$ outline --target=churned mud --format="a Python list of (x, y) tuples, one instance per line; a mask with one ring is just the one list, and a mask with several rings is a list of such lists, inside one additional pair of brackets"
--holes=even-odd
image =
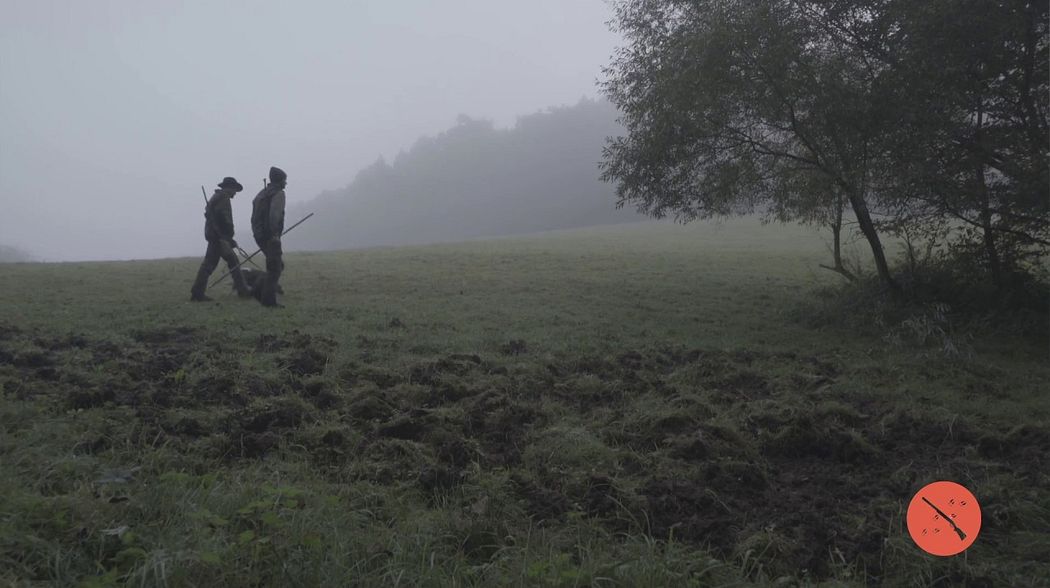
[(440, 355), (393, 367), (343, 359), (336, 341), (299, 332), (263, 336), (249, 344), (254, 364), (244, 363), (243, 350), (190, 329), (168, 328), (131, 333), (126, 340), (109, 341), (78, 334), (43, 338), (0, 325), (0, 379), (7, 397), (46, 402), (55, 412), (125, 410), (132, 416), (123, 431), (84, 437), (74, 451), (98, 454), (126, 439), (173, 446), (227, 468), (245, 460), (271, 460), (285, 450), (303, 451), (323, 475), (419, 490), (430, 501), (472, 482), (472, 471), (507, 471), (510, 493), (537, 526), (558, 526), (574, 515), (589, 518), (617, 532), (642, 533), (705, 547), (727, 559), (752, 551), (772, 572), (825, 578), (833, 561), (853, 562), (873, 581), (882, 576), (886, 541), (902, 536), (903, 508), (918, 487), (934, 479), (959, 479), (982, 488), (988, 541), (1002, 540), (1003, 528), (1036, 525), (1020, 505), (1046, 509), (1048, 496), (1031, 494), (1031, 488), (1049, 488), (1050, 429), (1044, 426), (996, 427), (936, 411), (898, 406), (883, 399), (878, 388), (839, 387), (850, 368), (821, 358), (785, 353), (669, 348), (631, 349), (607, 355), (543, 359), (533, 346), (514, 339), (485, 353)]

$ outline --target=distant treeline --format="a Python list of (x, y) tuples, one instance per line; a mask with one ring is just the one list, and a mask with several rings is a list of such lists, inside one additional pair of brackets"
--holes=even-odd
[(645, 218), (631, 209), (617, 210), (614, 186), (600, 181), (598, 165), (606, 138), (622, 133), (614, 106), (605, 101), (583, 100), (575, 106), (559, 108), (519, 118), (513, 129), (497, 130), (491, 122), (460, 116), (457, 125), (435, 137), (423, 137), (389, 164), (382, 159), (361, 171), (347, 188), (327, 192), (289, 212), (296, 219), (309, 211), (318, 213), (296, 233), (293, 246), (298, 249), (335, 249), (370, 246), (412, 244), (447, 241), (641, 220)]
[(28, 253), (18, 248), (0, 244), (0, 263), (26, 262), (33, 261), (33, 257)]

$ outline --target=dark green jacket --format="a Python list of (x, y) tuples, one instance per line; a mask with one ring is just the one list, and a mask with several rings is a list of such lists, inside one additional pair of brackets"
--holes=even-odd
[(257, 194), (253, 200), (252, 225), (253, 236), (260, 245), (265, 243), (274, 237), (279, 237), (284, 231), (285, 193), (282, 186), (276, 183), (271, 183)]
[(234, 236), (234, 226), (231, 201), (231, 194), (221, 189), (217, 189), (207, 204), (205, 215), (206, 220), (205, 229), (205, 238), (209, 241), (216, 241), (222, 239), (231, 240)]

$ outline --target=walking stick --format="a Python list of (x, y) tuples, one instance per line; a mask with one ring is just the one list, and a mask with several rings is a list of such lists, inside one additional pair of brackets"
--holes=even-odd
[[(263, 250), (260, 248), (245, 259), (232, 268), (227, 272), (207, 287), (210, 288), (214, 286), (230, 275), (243, 264), (251, 260), (256, 255)], [(284, 231), (281, 236), (287, 235), (290, 231), (307, 220), (314, 215), (314, 213), (310, 213), (303, 218)]]
[(260, 270), (264, 269), (253, 261), (251, 261), (247, 252), (238, 246), (236, 250), (245, 258), (244, 261), (249, 263), (256, 268)]
[[(241, 263), (249, 263), (257, 269), (262, 270), (264, 269), (253, 261), (250, 260), (249, 254), (238, 245), (238, 246), (234, 248), (244, 259)], [(238, 267), (242, 264), (237, 264), (239, 265), (234, 267)]]

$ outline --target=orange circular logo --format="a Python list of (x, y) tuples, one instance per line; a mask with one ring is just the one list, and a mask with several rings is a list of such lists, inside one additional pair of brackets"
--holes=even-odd
[(981, 511), (977, 500), (969, 490), (959, 484), (948, 481), (939, 481), (927, 485), (917, 492), (910, 502), (907, 513), (907, 524), (910, 535), (917, 545), (926, 552), (939, 556), (952, 556), (960, 553), (972, 545), (979, 533), (981, 526)]

